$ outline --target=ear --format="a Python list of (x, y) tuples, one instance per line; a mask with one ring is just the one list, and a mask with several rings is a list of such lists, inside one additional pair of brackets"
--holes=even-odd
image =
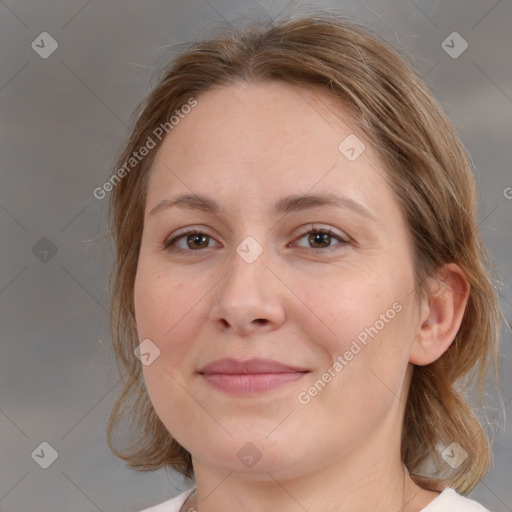
[(462, 270), (458, 265), (451, 263), (443, 265), (434, 276), (428, 278), (427, 282), (429, 294), (422, 303), (418, 324), (410, 354), (409, 362), (421, 366), (429, 364), (439, 359), (452, 343), (460, 327), (464, 314), (469, 296), (470, 286)]

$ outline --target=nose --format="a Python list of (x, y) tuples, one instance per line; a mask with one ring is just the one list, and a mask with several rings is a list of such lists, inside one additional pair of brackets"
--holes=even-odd
[(230, 262), (230, 269), (216, 288), (216, 295), (210, 315), (210, 320), (216, 328), (224, 333), (230, 332), (241, 337), (247, 337), (252, 334), (272, 331), (279, 328), (285, 320), (284, 293), (285, 286), (276, 276), (276, 272), (270, 269), (266, 262), (265, 253), (262, 254), (252, 262), (248, 262), (234, 250)]

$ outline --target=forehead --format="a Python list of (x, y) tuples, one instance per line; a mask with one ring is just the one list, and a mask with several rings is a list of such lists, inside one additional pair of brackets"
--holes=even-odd
[[(232, 190), (266, 199), (281, 196), (284, 189), (289, 193), (305, 192), (313, 187), (318, 191), (346, 189), (360, 195), (382, 188), (384, 171), (371, 144), (340, 102), (320, 89), (309, 89), (278, 81), (255, 83), (236, 83), (209, 90), (196, 98), (198, 103), (172, 130), (159, 149), (153, 164), (148, 191), (148, 202), (153, 202), (171, 187), (182, 192), (202, 193), (213, 190), (227, 197)], [(364, 150), (356, 160), (347, 159), (345, 140), (356, 141), (356, 151)]]
[[(238, 82), (208, 90), (197, 98), (198, 104), (173, 130), (168, 139), (174, 138), (179, 153), (186, 152), (187, 158), (199, 161), (207, 156), (219, 159), (245, 158), (249, 160), (261, 161), (279, 154), (280, 158), (298, 158), (313, 148), (327, 155), (337, 155), (339, 142), (349, 134), (356, 133), (359, 138), (364, 138), (357, 125), (349, 116), (345, 107), (333, 97), (318, 88), (310, 89), (278, 81), (253, 83)], [(188, 150), (197, 145), (201, 147), (201, 152)], [(260, 151), (261, 146), (266, 148), (265, 152)]]

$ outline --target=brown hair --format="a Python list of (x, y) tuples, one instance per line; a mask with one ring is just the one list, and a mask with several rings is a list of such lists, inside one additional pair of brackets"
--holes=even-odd
[[(146, 141), (156, 128), (167, 122), (176, 110), (209, 89), (240, 81), (250, 82), (280, 80), (292, 85), (323, 91), (339, 99), (373, 143), (381, 158), (407, 223), (414, 249), (417, 291), (422, 297), (426, 292), (425, 279), (445, 263), (458, 263), (470, 284), (470, 294), (461, 327), (449, 349), (436, 361), (426, 366), (414, 366), (403, 422), (401, 456), (413, 480), (423, 488), (437, 490), (449, 486), (461, 493), (470, 492), (489, 470), (491, 455), (489, 441), (466, 396), (473, 374), (478, 375), (477, 388), (481, 398), (491, 364), (497, 379), (499, 335), (501, 316), (497, 295), (491, 283), (489, 267), (490, 261), (476, 225), (476, 190), (467, 154), (454, 128), (421, 78), (403, 56), (367, 28), (332, 13), (318, 12), (307, 17), (254, 23), (247, 26), (226, 28), (219, 36), (190, 44), (167, 68), (157, 86), (136, 111), (137, 119), (131, 135), (120, 156), (116, 168), (121, 168)], [(159, 142), (157, 147), (121, 178), (112, 190), (109, 207), (110, 224), (116, 252), (112, 278), (111, 325), (114, 347), (123, 385), (110, 417), (108, 427), (108, 445), (113, 452), (138, 471), (148, 471), (170, 466), (188, 476), (193, 475), (190, 453), (174, 440), (155, 412), (145, 388), (141, 367), (133, 352), (139, 343), (134, 316), (134, 283), (142, 234), (147, 180)], [(139, 438), (121, 450), (114, 447), (114, 434), (125, 417), (136, 423)], [(467, 451), (468, 457), (457, 469), (450, 469), (437, 452), (454, 441)]]

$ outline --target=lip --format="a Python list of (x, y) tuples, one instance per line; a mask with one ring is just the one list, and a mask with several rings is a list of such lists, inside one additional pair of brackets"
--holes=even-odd
[(229, 393), (245, 395), (269, 391), (295, 381), (304, 376), (309, 370), (303, 368), (287, 365), (274, 360), (255, 358), (245, 361), (233, 359), (222, 359), (214, 361), (201, 368), (198, 372), (208, 384), (219, 390)]
[(303, 368), (287, 365), (271, 359), (254, 358), (244, 361), (231, 358), (227, 358), (214, 361), (202, 367), (198, 373), (211, 374), (248, 374), (277, 373), (304, 372), (309, 370)]

